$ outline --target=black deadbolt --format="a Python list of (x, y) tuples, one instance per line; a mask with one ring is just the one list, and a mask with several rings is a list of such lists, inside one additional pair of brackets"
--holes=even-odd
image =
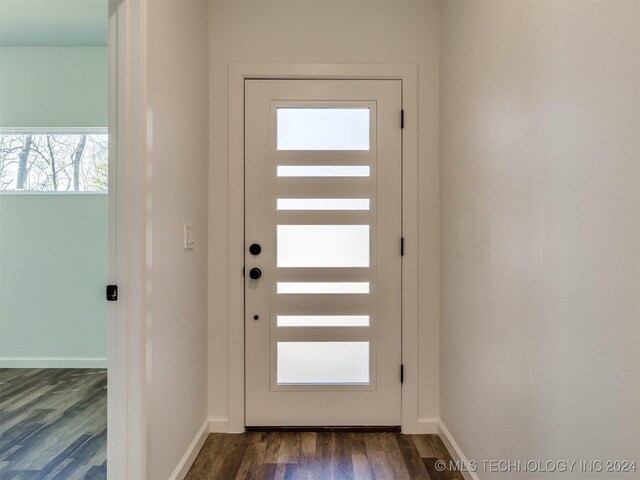
[(249, 249), (250, 253), (255, 256), (255, 255), (259, 255), (261, 252), (261, 247), (259, 244), (255, 243), (249, 247)]
[(260, 269), (256, 267), (255, 267), (251, 269), (249, 273), (250, 278), (256, 280), (260, 278), (262, 274)]

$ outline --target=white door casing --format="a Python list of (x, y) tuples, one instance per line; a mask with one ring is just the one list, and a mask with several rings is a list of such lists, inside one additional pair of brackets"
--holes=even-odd
[[(372, 425), (399, 425), (401, 421), (401, 268), (400, 245), (402, 233), (402, 134), (401, 130), (402, 84), (400, 80), (245, 80), (245, 246), (246, 426)], [(306, 137), (300, 124), (300, 111), (325, 112), (336, 109), (347, 115), (368, 115), (368, 145), (316, 146), (312, 137)], [(285, 122), (278, 128), (279, 113), (283, 123), (290, 115), (293, 141), (278, 137), (285, 131)], [(305, 169), (314, 166), (332, 167), (334, 171), (315, 178)], [(248, 247), (255, 242), (263, 247), (260, 255), (251, 255)], [(251, 279), (248, 272), (258, 267), (263, 275), (258, 279)], [(353, 247), (347, 256), (344, 251), (345, 242)], [(305, 293), (329, 289), (332, 293)], [(336, 166), (348, 170), (336, 173)]]
[(132, 0), (109, 0), (109, 211), (110, 221), (109, 236), (109, 283), (118, 284), (120, 298), (109, 306), (108, 348), (107, 477), (114, 480), (134, 478), (146, 478), (147, 385), (146, 368), (146, 347), (147, 343), (145, 290), (147, 269), (146, 230), (147, 199), (146, 78), (146, 3)]

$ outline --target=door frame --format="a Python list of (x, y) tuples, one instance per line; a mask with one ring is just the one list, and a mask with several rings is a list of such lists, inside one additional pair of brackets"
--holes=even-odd
[(109, 261), (108, 282), (119, 286), (119, 301), (109, 303), (108, 314), (107, 466), (107, 476), (110, 480), (146, 478), (147, 396), (147, 298), (147, 213), (146, 209), (148, 190), (147, 186), (146, 37), (147, 2), (138, 0), (108, 0), (109, 24), (109, 40), (108, 44), (109, 78)]
[(245, 431), (245, 390), (244, 279), (242, 274), (244, 263), (244, 98), (245, 79), (350, 79), (373, 80), (385, 79), (402, 80), (402, 107), (404, 111), (404, 127), (402, 135), (402, 233), (404, 240), (404, 255), (402, 259), (402, 363), (404, 367), (404, 381), (402, 385), (402, 432), (408, 434), (418, 434), (418, 235), (417, 76), (417, 66), (413, 64), (323, 64), (291, 63), (230, 63), (229, 68), (229, 277), (229, 397), (228, 432), (241, 432)]

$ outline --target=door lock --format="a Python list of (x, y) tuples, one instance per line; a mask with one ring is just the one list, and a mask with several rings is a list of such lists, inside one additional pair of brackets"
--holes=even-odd
[(117, 301), (118, 299), (118, 286), (116, 285), (107, 285), (106, 290), (106, 297), (107, 301)]
[(249, 251), (252, 255), (256, 256), (260, 254), (261, 252), (261, 247), (259, 244), (255, 243), (249, 247)]
[(255, 267), (251, 269), (249, 273), (250, 278), (255, 280), (259, 279), (262, 275), (262, 273), (260, 269), (256, 267)]

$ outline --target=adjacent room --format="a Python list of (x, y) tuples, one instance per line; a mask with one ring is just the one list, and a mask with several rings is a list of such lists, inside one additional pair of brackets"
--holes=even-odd
[(107, 2), (10, 2), (2, 0), (0, 10), (0, 478), (106, 478), (107, 410), (107, 305), (105, 298), (108, 268), (109, 223), (108, 206), (109, 147), (108, 140), (108, 99)]

